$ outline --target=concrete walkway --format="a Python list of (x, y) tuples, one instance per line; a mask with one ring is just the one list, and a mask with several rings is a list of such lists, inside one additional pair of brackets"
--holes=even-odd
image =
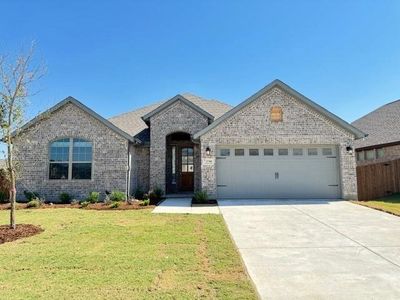
[(400, 299), (400, 218), (392, 215), (343, 201), (305, 200), (228, 200), (219, 202), (220, 209), (243, 259), (247, 269), (256, 286), (260, 296), (265, 299)]
[(164, 201), (151, 212), (154, 213), (170, 213), (193, 214), (219, 214), (220, 212), (218, 206), (198, 207), (191, 207), (191, 198), (169, 198)]

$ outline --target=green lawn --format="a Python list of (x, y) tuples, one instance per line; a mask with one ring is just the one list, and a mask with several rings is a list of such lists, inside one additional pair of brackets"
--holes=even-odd
[[(152, 215), (150, 210), (128, 211), (99, 211), (61, 208), (57, 209), (17, 210), (17, 219), (19, 223), (30, 223), (40, 225), (46, 230), (42, 233), (32, 237), (0, 245), (0, 299), (184, 299), (202, 298), (207, 299), (219, 298), (224, 299), (255, 299), (256, 294), (245, 272), (239, 256), (229, 236), (221, 215)], [(8, 211), (0, 211), (0, 224), (6, 224), (8, 220)]]
[(400, 216), (400, 194), (394, 194), (394, 195), (387, 197), (375, 200), (363, 201), (352, 201), (355, 203), (369, 207), (380, 210)]

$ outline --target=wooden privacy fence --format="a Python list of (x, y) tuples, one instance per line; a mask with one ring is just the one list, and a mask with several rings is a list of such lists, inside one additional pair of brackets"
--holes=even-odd
[(359, 200), (371, 200), (390, 195), (391, 194), (400, 192), (400, 159), (390, 161), (368, 165), (362, 166), (357, 166), (357, 174), (358, 196)]

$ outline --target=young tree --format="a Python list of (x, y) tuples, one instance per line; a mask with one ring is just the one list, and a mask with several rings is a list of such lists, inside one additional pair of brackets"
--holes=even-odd
[(33, 42), (28, 52), (23, 52), (16, 56), (15, 60), (11, 60), (8, 56), (0, 55), (0, 125), (2, 132), (3, 143), (6, 143), (7, 150), (6, 167), (6, 172), (10, 183), (9, 198), (11, 207), (10, 212), (10, 228), (16, 229), (15, 213), (16, 195), (16, 185), (17, 171), (15, 159), (15, 152), (13, 148), (13, 140), (17, 137), (18, 132), (24, 121), (25, 109), (28, 103), (28, 98), (34, 94), (29, 92), (33, 82), (44, 76), (44, 68), (42, 64), (34, 64), (33, 60), (34, 48)]

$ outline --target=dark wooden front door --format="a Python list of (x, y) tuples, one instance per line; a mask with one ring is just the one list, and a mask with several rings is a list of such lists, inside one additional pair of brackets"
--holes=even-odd
[(185, 148), (181, 148), (181, 176), (180, 189), (183, 191), (193, 191), (194, 183), (194, 162), (193, 147), (183, 147)]

